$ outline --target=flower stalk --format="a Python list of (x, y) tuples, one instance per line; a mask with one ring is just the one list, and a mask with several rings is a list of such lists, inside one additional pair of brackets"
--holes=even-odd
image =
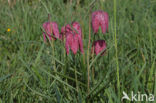
[[(87, 83), (87, 91), (89, 95), (90, 89), (90, 68), (89, 64), (90, 52), (90, 47), (91, 33), (91, 16), (89, 11), (89, 36), (88, 45), (87, 58), (87, 73), (88, 71), (87, 80), (88, 80)], [(91, 11), (91, 10), (90, 9), (90, 11)]]

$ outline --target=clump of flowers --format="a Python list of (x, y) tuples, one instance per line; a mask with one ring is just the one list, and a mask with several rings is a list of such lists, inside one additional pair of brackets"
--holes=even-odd
[[(50, 40), (55, 39), (59, 39), (64, 41), (65, 38), (65, 46), (66, 52), (68, 55), (70, 50), (74, 53), (72, 54), (76, 54), (79, 49), (80, 49), (81, 53), (84, 53), (83, 46), (82, 36), (82, 32), (80, 24), (78, 22), (74, 22), (70, 25), (71, 24), (67, 24), (67, 25), (62, 27), (61, 29), (61, 33), (59, 35), (59, 31), (58, 26), (56, 22), (47, 22), (43, 23), (43, 25), (44, 32), (43, 33), (44, 41), (46, 41), (46, 37), (48, 37)], [(97, 34), (100, 27), (101, 27), (103, 35), (104, 34), (109, 30), (108, 29), (109, 21), (109, 17), (107, 13), (101, 10), (99, 10), (92, 13), (92, 27), (94, 34)], [(97, 55), (102, 51), (106, 49), (106, 42), (103, 40), (96, 40), (98, 41), (94, 41), (92, 45), (92, 52), (93, 52)]]
[[(100, 11), (96, 11), (92, 13), (92, 27), (95, 34), (98, 32), (99, 27), (101, 27), (102, 31), (103, 34), (107, 33), (105, 32), (108, 31), (109, 19), (109, 17), (107, 13), (103, 11), (99, 10)], [(94, 41), (92, 45), (92, 54), (94, 52), (97, 56), (98, 54), (106, 49), (106, 42), (103, 40), (96, 40), (98, 41)], [(103, 51), (102, 55), (104, 53)]]
[(81, 53), (84, 53), (83, 48), (82, 33), (80, 25), (78, 22), (73, 22), (72, 24), (72, 28), (68, 23), (65, 27), (65, 31), (66, 43), (65, 42), (66, 53), (69, 54), (69, 53), (70, 48), (73, 53), (74, 54), (76, 54), (79, 48), (80, 48)]

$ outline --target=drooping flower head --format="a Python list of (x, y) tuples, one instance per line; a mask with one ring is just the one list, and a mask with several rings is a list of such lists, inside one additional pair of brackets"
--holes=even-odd
[(82, 36), (81, 38), (82, 34), (82, 33), (80, 25), (78, 22), (73, 22), (72, 24), (72, 28), (68, 23), (65, 27), (65, 31), (66, 41), (65, 46), (67, 55), (68, 53), (69, 55), (69, 51), (71, 48), (71, 50), (75, 55), (80, 47), (81, 54), (82, 53), (84, 53), (83, 48)]
[[(54, 39), (59, 38), (59, 31), (58, 26), (56, 22), (46, 22), (44, 23), (43, 24), (43, 28), (45, 32), (43, 32), (44, 41), (46, 41), (46, 34), (48, 36), (51, 41), (53, 37)], [(53, 35), (53, 36), (52, 37), (52, 35)]]
[(108, 32), (109, 18), (109, 17), (107, 13), (101, 10), (98, 11), (96, 11), (92, 13), (92, 27), (95, 34), (96, 32), (97, 34), (99, 27), (101, 27), (103, 35), (107, 30)]
[[(103, 40), (98, 40), (94, 42), (92, 46), (92, 51), (91, 49), (92, 53), (94, 52), (97, 56), (100, 52), (104, 51), (105, 51), (106, 47), (106, 42)], [(101, 53), (103, 54), (105, 52)]]
[(82, 36), (82, 31), (79, 23), (77, 22), (73, 22), (72, 25), (75, 30), (74, 31), (75, 35), (77, 33), (79, 33), (80, 36)]

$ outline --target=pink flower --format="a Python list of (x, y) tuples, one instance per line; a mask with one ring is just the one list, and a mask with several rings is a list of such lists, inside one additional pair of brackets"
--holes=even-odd
[(74, 22), (73, 24), (72, 22), (73, 29), (68, 23), (65, 27), (65, 31), (66, 41), (65, 46), (67, 54), (69, 54), (69, 49), (70, 51), (70, 48), (75, 55), (80, 47), (81, 54), (82, 53), (84, 53), (83, 49), (82, 34), (80, 24), (76, 22)]
[(77, 31), (74, 31), (75, 34), (79, 33), (80, 36), (82, 36), (82, 31), (79, 23), (77, 22), (73, 22), (72, 24), (73, 28)]
[(107, 29), (108, 32), (109, 17), (107, 13), (103, 11), (99, 10), (100, 11), (96, 11), (92, 13), (92, 26), (94, 33), (97, 33), (99, 28), (99, 26), (101, 26), (102, 32), (103, 33), (105, 33)]
[[(46, 41), (46, 34), (49, 37), (50, 40), (52, 40), (52, 37), (55, 39), (57, 38), (59, 38), (59, 29), (58, 29), (58, 26), (56, 22), (46, 22), (43, 24), (43, 28), (45, 32), (43, 32), (44, 41)], [(52, 36), (52, 34), (54, 35)], [(54, 36), (54, 37), (53, 36)]]
[[(93, 52), (97, 55), (104, 50), (105, 52), (106, 46), (106, 42), (103, 40), (98, 40), (94, 42), (92, 46), (92, 51), (91, 49), (92, 53), (93, 53)], [(102, 55), (104, 53), (103, 51)]]

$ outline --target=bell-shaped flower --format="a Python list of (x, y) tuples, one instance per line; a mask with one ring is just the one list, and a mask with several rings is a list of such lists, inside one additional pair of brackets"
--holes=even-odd
[(108, 32), (109, 18), (109, 17), (107, 13), (101, 10), (98, 11), (96, 11), (92, 13), (92, 27), (95, 34), (96, 32), (97, 34), (99, 27), (101, 27), (103, 35), (107, 30)]
[(103, 40), (97, 40), (96, 42), (95, 40), (92, 46), (91, 52), (93, 53), (93, 52), (97, 55), (103, 51), (102, 55), (105, 51), (106, 47), (106, 42)]
[(73, 54), (76, 54), (79, 48), (80, 48), (81, 53), (84, 53), (83, 48), (82, 34), (80, 24), (76, 22), (74, 22), (73, 24), (72, 22), (73, 29), (68, 23), (65, 27), (65, 31), (66, 41), (65, 46), (67, 55), (68, 53), (69, 55), (69, 51), (71, 48), (71, 52), (72, 50)]
[(82, 32), (80, 24), (77, 22), (73, 22), (72, 25), (75, 30), (74, 31), (75, 34), (79, 33), (80, 36), (82, 36)]
[(59, 31), (58, 26), (56, 22), (46, 22), (42, 24), (44, 25), (43, 26), (44, 32), (43, 33), (44, 41), (46, 41), (46, 34), (48, 36), (51, 41), (53, 37), (55, 39), (58, 38), (58, 40), (60, 36), (59, 35)]

